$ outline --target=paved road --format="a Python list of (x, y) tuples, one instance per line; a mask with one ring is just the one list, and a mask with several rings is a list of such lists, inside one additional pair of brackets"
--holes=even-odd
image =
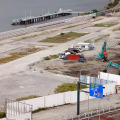
[(0, 80), (0, 103), (3, 103), (5, 100), (5, 98), (16, 99), (16, 98), (20, 98), (25, 96), (34, 95), (44, 96), (46, 95), (53, 94), (55, 89), (59, 85), (66, 82), (74, 82), (75, 78), (67, 76), (60, 75), (47, 72), (46, 71), (42, 73), (39, 71), (27, 70), (26, 72), (22, 72), (16, 75), (9, 76), (9, 80), (8, 78), (4, 78)]

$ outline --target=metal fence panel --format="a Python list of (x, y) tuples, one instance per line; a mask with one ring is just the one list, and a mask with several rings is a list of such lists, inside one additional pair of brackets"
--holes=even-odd
[(6, 119), (24, 120), (27, 118), (30, 120), (31, 120), (32, 109), (32, 105), (17, 101), (9, 100), (11, 99), (6, 99)]

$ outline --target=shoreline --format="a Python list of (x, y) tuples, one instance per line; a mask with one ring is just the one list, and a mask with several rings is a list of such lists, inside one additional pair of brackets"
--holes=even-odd
[(88, 20), (92, 18), (94, 16), (96, 16), (96, 14), (90, 14), (88, 15), (83, 16), (79, 16), (71, 18), (70, 18), (63, 20), (56, 21), (43, 24), (35, 25), (29, 27), (13, 30), (7, 31), (5, 32), (1, 32), (0, 35), (0, 41), (5, 39), (9, 39), (15, 37), (21, 36), (22, 35), (29, 34), (34, 32), (38, 32), (46, 30), (49, 28), (51, 28), (55, 27), (53, 28), (60, 27), (63, 25), (67, 25), (72, 23), (72, 24), (77, 22), (81, 22), (83, 19), (87, 20), (88, 18)]
[[(11, 24), (9, 22), (11, 22), (12, 21), (12, 19), (19, 18), (19, 13), (17, 13), (18, 15), (14, 15), (15, 17), (10, 16), (10, 18), (8, 18), (9, 20), (7, 23), (5, 23), (6, 24), (7, 24), (5, 28), (1, 23), (1, 30), (0, 30), (0, 34), (1, 32), (11, 31), (11, 30), (14, 30), (14, 28), (15, 28), (15, 31), (16, 29), (21, 29), (19, 27), (12, 27), (8, 25)], [(83, 9), (83, 8), (77, 9), (77, 5), (76, 6), (74, 6), (74, 8), (73, 7), (70, 7), (70, 9), (73, 9), (73, 11), (79, 11), (79, 12), (81, 11), (82, 12), (83, 11), (84, 12), (84, 11), (86, 12), (92, 10), (92, 8), (94, 8), (94, 7), (92, 7), (88, 9)], [(99, 11), (99, 9), (103, 9), (104, 6), (108, 3), (108, 1), (102, 2), (102, 3), (100, 1), (101, 7), (99, 7), (98, 5), (96, 6)], [(36, 15), (33, 14), (33, 12), (32, 12), (32, 16), (36, 16), (36, 15), (39, 15), (39, 13), (36, 11)], [(24, 13), (25, 11), (23, 13), (22, 15), (20, 15), (20, 17), (23, 17), (24, 16)], [(87, 4), (89, 4), (89, 3), (85, 3), (86, 6), (87, 6)], [(79, 4), (82, 5), (82, 3)], [(98, 4), (98, 3), (95, 3), (95, 4)], [(29, 14), (26, 15), (29, 16)], [(1, 21), (4, 24), (4, 22)], [(32, 24), (31, 26), (33, 26)], [(51, 9), (51, 8), (48, 8)], [(57, 9), (55, 8), (57, 10)], [(82, 7), (82, 6), (81, 6)], [(63, 8), (64, 8), (64, 7)], [(41, 8), (40, 9), (41, 9)], [(66, 9), (66, 8), (65, 9)], [(34, 10), (33, 11), (34, 11)], [(40, 11), (41, 12), (41, 11)], [(52, 11), (53, 12), (53, 11)], [(40, 14), (41, 14), (41, 13)], [(66, 19), (66, 18), (65, 18)], [(56, 21), (56, 20), (55, 20)], [(43, 23), (44, 24), (44, 23)]]

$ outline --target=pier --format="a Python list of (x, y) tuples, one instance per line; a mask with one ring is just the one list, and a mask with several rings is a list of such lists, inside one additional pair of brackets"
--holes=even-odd
[(66, 10), (59, 10), (59, 11), (54, 13), (50, 13), (43, 15), (35, 17), (32, 16), (18, 19), (12, 21), (11, 25), (24, 25), (31, 24), (39, 22), (44, 21), (51, 19), (65, 16), (70, 15), (72, 14), (72, 10), (70, 9)]
[(45, 30), (54, 28), (59, 27), (66, 25), (70, 25), (72, 22), (72, 24), (74, 23), (83, 21), (88, 20), (94, 18), (92, 17), (96, 15), (94, 14), (88, 14), (90, 15), (79, 16), (66, 19), (52, 22), (41, 24), (27, 27), (14, 30), (12, 30), (4, 32), (0, 32), (0, 41), (7, 39), (9, 39), (23, 35), (29, 34), (34, 32), (43, 31)]

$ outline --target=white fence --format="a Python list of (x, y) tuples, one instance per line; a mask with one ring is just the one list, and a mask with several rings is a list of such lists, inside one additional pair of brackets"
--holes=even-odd
[[(23, 102), (27, 104), (31, 104), (33, 106), (33, 110), (35, 110), (39, 108), (45, 108), (52, 107), (60, 105), (62, 105), (70, 103), (76, 103), (77, 101), (77, 91), (69, 91), (71, 92), (67, 92), (56, 94), (51, 95), (37, 98), (23, 101)], [(117, 83), (110, 83), (112, 84), (108, 84), (104, 85), (105, 89), (104, 88), (104, 93), (102, 94), (106, 95), (115, 93), (115, 84)], [(81, 92), (80, 95), (80, 101), (84, 101), (88, 99), (88, 94), (83, 92)], [(89, 99), (93, 99), (93, 97), (89, 97)], [(90, 89), (86, 88), (88, 89), (84, 89), (88, 91)]]
[[(44, 108), (51, 107), (55, 106), (62, 105), (70, 103), (74, 103), (77, 102), (77, 91), (69, 91), (71, 92), (67, 92), (56, 94), (51, 95), (37, 98), (23, 101), (25, 102), (25, 103), (33, 105), (33, 110), (35, 110), (39, 108)], [(86, 94), (82, 92), (81, 94), (82, 98), (81, 96), (81, 101), (83, 100), (87, 100), (87, 96)]]
[[(7, 120), (32, 120), (31, 115), (32, 117), (32, 113), (30, 111), (29, 113), (19, 114), (21, 115), (12, 116), (11, 118), (7, 118)], [(3, 120), (4, 120), (4, 119), (3, 118)]]
[(101, 79), (105, 79), (111, 81), (117, 82), (117, 85), (120, 85), (120, 75), (117, 75), (108, 73), (100, 72), (100, 77)]

